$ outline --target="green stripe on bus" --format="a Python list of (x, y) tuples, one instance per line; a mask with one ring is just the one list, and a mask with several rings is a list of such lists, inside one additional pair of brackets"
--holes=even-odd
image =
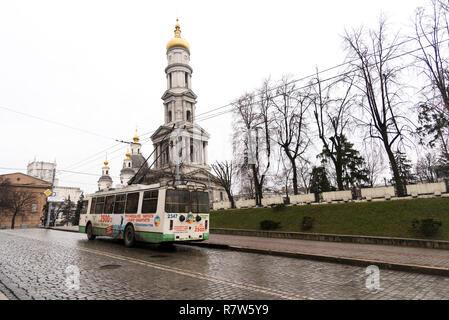
[(137, 231), (136, 234), (136, 240), (139, 241), (155, 243), (158, 243), (166, 241), (174, 241), (174, 234), (167, 234), (151, 232), (141, 232)]
[(85, 233), (86, 231), (86, 227), (84, 226), (79, 226), (79, 232), (81, 233)]

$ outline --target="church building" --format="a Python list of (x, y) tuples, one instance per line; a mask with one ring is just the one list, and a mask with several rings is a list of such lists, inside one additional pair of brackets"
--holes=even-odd
[[(163, 124), (152, 134), (151, 138), (154, 150), (152, 161), (148, 161), (142, 169), (145, 173), (144, 184), (161, 183), (161, 185), (174, 185), (186, 183), (192, 183), (204, 185), (210, 190), (210, 202), (227, 201), (226, 191), (216, 183), (215, 177), (211, 173), (211, 168), (208, 164), (208, 144), (210, 136), (202, 127), (195, 122), (197, 97), (192, 88), (192, 78), (193, 68), (189, 65), (190, 59), (190, 44), (181, 37), (181, 29), (179, 23), (175, 23), (174, 37), (167, 43), (166, 52), (168, 65), (165, 69), (167, 90), (162, 94), (163, 106)], [(145, 160), (141, 153), (141, 146), (136, 130), (131, 147), (131, 152), (127, 152), (120, 175), (121, 184), (125, 185), (133, 177)], [(154, 161), (154, 165), (148, 170), (148, 164)]]

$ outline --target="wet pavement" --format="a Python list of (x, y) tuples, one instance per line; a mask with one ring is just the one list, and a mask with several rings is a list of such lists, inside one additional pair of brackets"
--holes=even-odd
[[(366, 268), (283, 257), (179, 245), (166, 248), (156, 245), (140, 244), (134, 248), (125, 248), (120, 240), (99, 237), (94, 241), (88, 241), (85, 234), (42, 229), (0, 230), (0, 291), (10, 299), (201, 299), (402, 299), (449, 299), (449, 278), (445, 277), (386, 270), (380, 270), (380, 290), (370, 291), (366, 286), (367, 279)], [(79, 285), (74, 277), (79, 269)]]

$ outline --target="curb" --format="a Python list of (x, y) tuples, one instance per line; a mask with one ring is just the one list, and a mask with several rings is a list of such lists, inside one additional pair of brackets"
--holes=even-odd
[(371, 265), (375, 265), (382, 269), (401, 271), (449, 277), (449, 268), (444, 268), (407, 264), (392, 263), (383, 261), (362, 259), (348, 258), (324, 255), (292, 252), (256, 249), (245, 247), (232, 246), (219, 244), (199, 243), (181, 243), (179, 244), (194, 246), (234, 251), (269, 255), (311, 260), (326, 262), (345, 264), (354, 266), (365, 267)]
[(256, 230), (238, 229), (210, 228), (210, 233), (215, 234), (221, 234), (245, 236), (260, 237), (273, 238), (294, 239), (320, 241), (335, 242), (357, 243), (360, 244), (367, 244), (388, 245), (414, 247), (449, 250), (449, 241), (439, 240), (418, 239), (408, 238), (398, 238), (351, 235), (327, 234), (312, 233), (290, 232), (282, 232), (270, 231)]

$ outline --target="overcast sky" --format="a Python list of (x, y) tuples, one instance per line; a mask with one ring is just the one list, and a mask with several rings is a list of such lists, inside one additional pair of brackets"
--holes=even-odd
[[(56, 160), (58, 169), (99, 175), (107, 149), (114, 184), (119, 182), (118, 177), (126, 151), (126, 145), (115, 146), (113, 139), (131, 140), (137, 125), (139, 134), (154, 131), (163, 121), (163, 107), (161, 97), (165, 90), (166, 44), (173, 36), (175, 20), (178, 16), (183, 36), (191, 46), (192, 89), (198, 95), (197, 114), (225, 105), (244, 93), (258, 87), (267, 76), (277, 80), (284, 74), (292, 74), (295, 79), (313, 73), (317, 65), (321, 70), (343, 62), (344, 54), (341, 36), (345, 29), (375, 25), (381, 12), (385, 15), (395, 30), (409, 30), (416, 7), (428, 4), (422, 0), (286, 1), (282, 0), (272, 1), (106, 1), (24, 1), (0, 1), (0, 124), (1, 148), (0, 173), (22, 171), (31, 160), (48, 161)], [(209, 161), (231, 158), (231, 118), (228, 114), (198, 123), (211, 134), (209, 145)], [(58, 172), (60, 185), (81, 187), (86, 193), (97, 190), (98, 176)], [(142, 148), (144, 155), (149, 155), (153, 146), (145, 140), (148, 134), (140, 138), (146, 143)]]

